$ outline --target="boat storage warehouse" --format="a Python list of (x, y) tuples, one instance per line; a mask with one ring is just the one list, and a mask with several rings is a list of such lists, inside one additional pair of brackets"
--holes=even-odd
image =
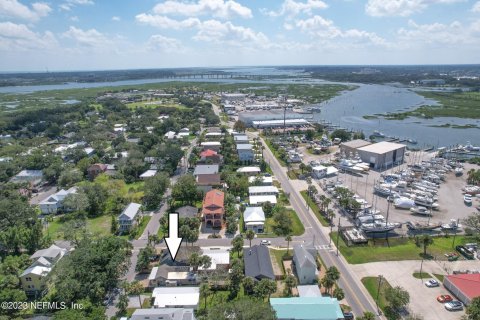
[(398, 164), (403, 162), (405, 154), (406, 146), (402, 144), (382, 141), (384, 142), (381, 142), (365, 146), (357, 149), (359, 155), (363, 162), (369, 163), (371, 168), (378, 169), (386, 169), (394, 164)]

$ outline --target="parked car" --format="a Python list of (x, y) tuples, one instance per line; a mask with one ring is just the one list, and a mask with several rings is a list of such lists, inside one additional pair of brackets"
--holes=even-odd
[(443, 303), (445, 303), (453, 301), (453, 298), (449, 295), (441, 295), (437, 297), (437, 301)]
[(267, 240), (261, 240), (261, 245), (271, 245), (271, 241)]
[(431, 279), (427, 281), (426, 280), (425, 285), (428, 287), (438, 287), (440, 285), (439, 282), (433, 279)]
[(463, 303), (459, 301), (452, 301), (445, 304), (445, 308), (450, 311), (456, 311), (463, 310)]
[(347, 320), (353, 320), (354, 318), (354, 316), (352, 312), (343, 312), (344, 319)]

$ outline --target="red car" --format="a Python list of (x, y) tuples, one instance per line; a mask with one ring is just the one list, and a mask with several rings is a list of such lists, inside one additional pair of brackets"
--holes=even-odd
[(437, 297), (437, 301), (443, 303), (445, 303), (453, 301), (453, 298), (449, 295), (441, 295)]

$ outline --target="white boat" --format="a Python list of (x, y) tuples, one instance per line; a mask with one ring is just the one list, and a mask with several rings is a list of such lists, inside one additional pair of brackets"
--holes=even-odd
[(470, 151), (480, 151), (480, 147), (476, 146), (474, 146), (469, 142), (471, 141), (467, 141), (467, 143), (464, 147), (465, 150)]
[(421, 196), (417, 196), (414, 200), (415, 204), (422, 206), (429, 207), (434, 203), (434, 200), (431, 198)]
[(371, 223), (363, 224), (361, 225), (360, 229), (367, 233), (379, 233), (388, 232), (393, 230), (398, 227), (398, 224), (393, 223), (379, 222), (373, 222), (375, 223)]
[(448, 224), (444, 224), (441, 226), (442, 230), (456, 230), (462, 227), (460, 226), (462, 225), (457, 224), (457, 220), (453, 219), (452, 218)]
[(372, 136), (379, 137), (386, 137), (384, 136), (386, 135), (381, 132), (377, 130), (374, 130), (373, 134), (372, 135)]
[(471, 205), (472, 203), (472, 196), (469, 194), (465, 194), (464, 197), (464, 203), (467, 205)]
[(404, 197), (400, 197), (400, 198), (395, 199), (394, 203), (394, 207), (398, 209), (409, 209), (415, 206), (415, 202), (412, 199)]
[(393, 194), (393, 190), (392, 192), (389, 188), (387, 188), (381, 185), (375, 185), (374, 188), (374, 192), (378, 194), (379, 195), (384, 196), (388, 196), (392, 194)]
[(417, 206), (410, 208), (410, 212), (411, 210), (412, 214), (424, 215), (429, 216), (431, 215), (431, 211), (426, 208), (427, 207), (420, 206)]

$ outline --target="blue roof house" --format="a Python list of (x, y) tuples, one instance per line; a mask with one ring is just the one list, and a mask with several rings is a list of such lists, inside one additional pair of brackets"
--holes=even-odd
[(343, 314), (338, 301), (336, 298), (324, 297), (295, 297), (291, 298), (270, 298), (270, 304), (276, 313), (277, 319), (282, 320), (343, 320), (344, 318)]

